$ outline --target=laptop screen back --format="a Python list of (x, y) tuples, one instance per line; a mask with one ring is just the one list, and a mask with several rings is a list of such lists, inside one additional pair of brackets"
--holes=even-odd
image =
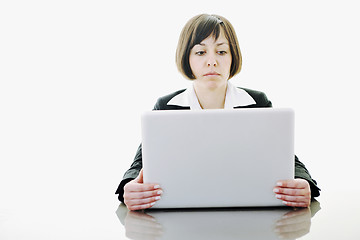
[(152, 208), (182, 208), (205, 207), (240, 207), (263, 206), (283, 206), (281, 200), (276, 199), (272, 190), (278, 180), (294, 178), (294, 112), (290, 109), (262, 108), (252, 109), (187, 111), (168, 110), (164, 111), (153, 111), (144, 113), (142, 117), (142, 147), (144, 175), (144, 183), (158, 183), (164, 191), (160, 200)]

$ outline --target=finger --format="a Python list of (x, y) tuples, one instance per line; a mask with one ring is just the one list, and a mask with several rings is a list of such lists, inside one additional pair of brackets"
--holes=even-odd
[(133, 205), (127, 206), (129, 210), (133, 211), (138, 210), (146, 209), (151, 207), (157, 202), (153, 202), (149, 203), (140, 205)]
[(157, 221), (154, 217), (143, 212), (128, 212), (127, 216), (125, 216), (130, 218), (126, 218), (126, 221), (130, 220), (136, 222), (148, 222), (152, 224), (157, 223)]
[(309, 229), (311, 225), (311, 221), (306, 221), (308, 222), (303, 222), (295, 224), (277, 225), (275, 229), (277, 229), (278, 232), (284, 233), (289, 232), (287, 233), (296, 232), (305, 229)]
[(295, 196), (306, 196), (309, 192), (308, 190), (304, 188), (300, 189), (296, 188), (287, 188), (277, 187), (273, 189), (274, 192), (278, 194), (290, 195)]
[(311, 213), (307, 213), (311, 211), (310, 210), (309, 208), (303, 208), (299, 210), (296, 211), (300, 211), (305, 210), (305, 212), (303, 213), (298, 213), (300, 214), (298, 216), (294, 216), (296, 215), (289, 217), (284, 215), (283, 218), (278, 220), (277, 223), (278, 226), (284, 225), (295, 224), (303, 223), (309, 221), (310, 221), (311, 217)]
[(301, 202), (295, 202), (283, 201), (283, 204), (287, 205), (285, 206), (296, 207), (308, 207), (309, 205), (309, 203)]
[(302, 188), (306, 188), (308, 185), (307, 181), (302, 179), (289, 179), (287, 180), (282, 180), (278, 181), (276, 185), (279, 187), (288, 188), (297, 188), (301, 189)]
[(127, 200), (128, 199), (143, 199), (152, 197), (161, 196), (163, 192), (161, 189), (159, 190), (152, 191), (140, 192), (131, 192), (127, 194), (125, 192)]
[(137, 178), (136, 177), (136, 182), (141, 183), (143, 183), (143, 169), (141, 169), (141, 170)]
[(154, 190), (158, 189), (161, 187), (157, 184), (142, 184), (131, 181), (132, 182), (130, 182), (124, 186), (124, 192), (142, 192)]
[(127, 200), (128, 205), (133, 205), (131, 206), (138, 205), (142, 205), (155, 202), (161, 199), (160, 195), (155, 197), (146, 198), (140, 199), (135, 199)]
[(147, 192), (125, 192), (124, 195), (124, 202), (127, 207), (131, 210), (135, 210), (147, 208), (152, 206), (135, 207), (135, 206), (142, 205), (150, 204), (157, 201), (161, 199), (160, 195), (163, 193), (161, 189), (159, 190)]
[(309, 219), (311, 216), (311, 212), (309, 208), (307, 209), (302, 209), (292, 210), (283, 215), (282, 219), (285, 220), (296, 219)]
[(297, 196), (285, 195), (277, 194), (275, 197), (278, 199), (288, 202), (296, 202), (309, 203), (310, 201), (310, 199), (304, 196)]

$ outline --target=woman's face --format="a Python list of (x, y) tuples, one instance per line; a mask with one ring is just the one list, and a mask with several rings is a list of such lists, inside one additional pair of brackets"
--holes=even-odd
[(189, 59), (191, 69), (195, 77), (195, 81), (200, 82), (210, 88), (215, 88), (226, 83), (229, 77), (232, 58), (228, 41), (221, 30), (220, 34), (217, 40), (211, 35), (200, 43), (196, 45), (191, 49)]

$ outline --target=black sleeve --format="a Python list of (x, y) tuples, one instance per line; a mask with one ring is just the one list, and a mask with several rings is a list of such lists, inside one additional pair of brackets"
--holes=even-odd
[(258, 105), (266, 107), (270, 107), (271, 108), (272, 106), (272, 102), (267, 98), (266, 94), (261, 92), (261, 93), (257, 101), (257, 105)]
[(307, 180), (309, 182), (311, 190), (311, 196), (312, 198), (317, 197), (320, 195), (320, 191), (321, 189), (317, 186), (317, 182), (313, 179), (312, 178), (309, 172), (306, 168), (304, 164), (301, 162), (299, 160), (297, 156), (295, 156), (295, 178), (299, 178)]
[(124, 193), (124, 188), (125, 184), (126, 184), (137, 177), (142, 168), (142, 145), (140, 144), (136, 153), (133, 163), (132, 163), (130, 168), (126, 171), (123, 177), (123, 179), (120, 183), (115, 193), (115, 194), (119, 194), (118, 199), (122, 202), (124, 203), (123, 195)]

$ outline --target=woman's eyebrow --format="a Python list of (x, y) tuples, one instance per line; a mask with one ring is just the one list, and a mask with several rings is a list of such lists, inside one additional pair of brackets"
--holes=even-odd
[[(216, 43), (217, 46), (226, 45), (224, 44), (229, 45), (228, 43), (224, 42), (223, 42)], [(200, 43), (196, 45), (205, 46), (207, 45), (204, 43)]]

